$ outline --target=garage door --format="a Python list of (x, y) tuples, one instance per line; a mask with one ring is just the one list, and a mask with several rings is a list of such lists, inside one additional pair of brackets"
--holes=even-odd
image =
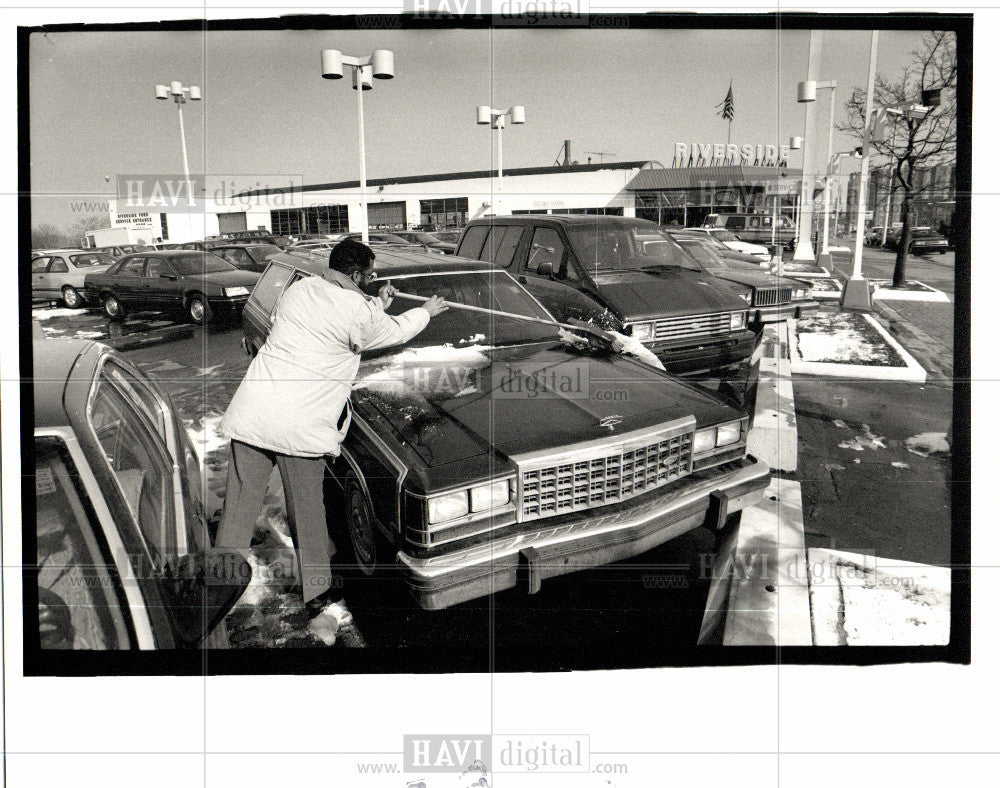
[(220, 234), (237, 232), (247, 230), (247, 219), (246, 212), (240, 212), (238, 213), (224, 213), (218, 215), (219, 227)]
[(406, 207), (404, 201), (368, 204), (369, 223), (370, 229), (382, 229), (387, 230), (406, 229)]

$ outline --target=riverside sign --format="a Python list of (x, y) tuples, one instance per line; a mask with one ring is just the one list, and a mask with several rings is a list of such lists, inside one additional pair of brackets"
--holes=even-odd
[(677, 142), (675, 146), (673, 167), (699, 167), (732, 165), (786, 167), (788, 163), (789, 145), (767, 145), (708, 143), (689, 143)]

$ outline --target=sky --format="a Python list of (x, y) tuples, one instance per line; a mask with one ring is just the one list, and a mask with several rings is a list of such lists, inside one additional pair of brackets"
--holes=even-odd
[[(527, 124), (504, 131), (504, 168), (553, 165), (564, 139), (572, 139), (573, 158), (585, 163), (590, 151), (605, 151), (604, 160), (657, 160), (670, 167), (675, 142), (726, 142), (727, 124), (716, 113), (732, 81), (735, 107), (733, 143), (784, 143), (803, 130), (804, 109), (796, 103), (796, 84), (806, 78), (810, 31), (771, 30), (503, 29), (488, 30), (248, 31), (214, 32), (54, 32), (32, 35), (29, 50), (29, 97), (33, 225), (48, 222), (67, 228), (79, 218), (81, 201), (112, 196), (115, 175), (182, 172), (176, 107), (154, 98), (154, 85), (175, 80), (202, 86), (204, 101), (184, 105), (189, 160), (193, 173), (293, 175), (310, 183), (358, 178), (356, 99), (349, 80), (331, 81), (320, 77), (320, 50), (333, 47), (351, 55), (365, 55), (377, 48), (394, 50), (396, 79), (377, 82), (364, 96), (368, 178), (489, 168), (491, 161), (491, 131), (475, 124), (475, 106), (487, 103), (502, 110), (516, 103), (526, 107)], [(852, 89), (866, 84), (870, 35), (869, 31), (824, 31), (819, 79), (838, 81), (837, 123), (846, 119), (843, 104)], [(877, 70), (890, 78), (900, 73), (921, 41), (919, 31), (881, 31)], [(818, 118), (825, 152), (828, 120), (824, 93)], [(856, 143), (838, 131), (833, 149), (846, 151)], [(794, 151), (789, 165), (802, 162)]]

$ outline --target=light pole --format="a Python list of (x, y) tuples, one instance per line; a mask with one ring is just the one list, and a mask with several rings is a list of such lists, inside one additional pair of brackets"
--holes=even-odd
[(846, 308), (871, 310), (871, 295), (868, 281), (862, 277), (862, 257), (864, 242), (864, 231), (869, 168), (869, 148), (873, 130), (872, 116), (877, 59), (878, 30), (872, 30), (865, 113), (861, 163), (857, 204), (856, 229), (853, 272), (851, 278), (845, 283), (840, 306)]
[(824, 223), (822, 245), (822, 250), (817, 260), (818, 264), (828, 264), (832, 261), (829, 249), (830, 209), (830, 194), (835, 176), (839, 179), (839, 171), (841, 158), (849, 156), (854, 157), (861, 157), (861, 147), (850, 151), (839, 152), (831, 156), (828, 162), (824, 192)]
[(343, 68), (346, 65), (352, 68), (353, 88), (357, 93), (357, 119), (358, 123), (360, 186), (360, 203), (362, 218), (362, 243), (369, 244), (369, 222), (366, 189), (366, 170), (363, 113), (363, 91), (372, 89), (372, 78), (388, 80), (394, 78), (394, 56), (391, 50), (375, 50), (369, 57), (351, 57), (343, 55), (341, 51), (333, 49), (323, 49), (321, 53), (321, 73), (323, 78), (337, 80), (344, 77)]
[[(815, 81), (800, 82), (798, 86), (798, 102), (805, 103), (815, 101), (817, 90), (830, 90), (830, 96), (827, 163), (833, 156), (833, 143), (835, 108), (835, 97), (837, 84), (835, 80), (823, 81)], [(829, 209), (829, 194), (828, 189), (824, 189), (825, 194), (824, 201), (824, 241), (819, 255), (817, 259), (817, 265), (829, 265), (831, 260), (828, 249)]]
[(814, 30), (810, 32), (807, 81), (798, 84), (798, 102), (805, 104), (803, 162), (801, 185), (799, 231), (793, 260), (813, 262), (815, 258), (811, 240), (813, 209), (812, 193), (815, 176), (814, 160), (818, 159), (814, 152), (813, 127), (815, 111), (811, 105), (815, 100), (815, 91), (803, 93), (804, 88), (808, 92), (808, 86), (815, 86), (814, 77), (820, 66), (823, 38), (823, 31)]
[[(523, 106), (516, 105), (504, 110), (498, 110), (481, 104), (477, 109), (477, 125), (489, 125), (497, 131), (497, 198), (493, 201), (500, 204), (502, 195), (503, 161), (502, 134), (506, 118), (509, 118), (512, 125), (525, 124), (525, 110)], [(494, 213), (499, 215), (500, 209), (499, 204), (494, 206)]]
[(155, 95), (157, 100), (166, 100), (172, 97), (177, 105), (184, 173), (188, 194), (188, 204), (191, 209), (195, 206), (193, 192), (188, 163), (182, 106), (186, 102), (185, 93), (191, 101), (200, 101), (202, 97), (200, 87), (194, 85), (190, 86), (184, 86), (178, 81), (172, 81), (168, 86), (160, 84), (155, 86)]

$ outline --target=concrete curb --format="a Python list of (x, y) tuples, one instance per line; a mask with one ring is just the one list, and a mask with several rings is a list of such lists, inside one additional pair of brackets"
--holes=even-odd
[(927, 289), (925, 291), (913, 290), (897, 290), (883, 287), (877, 284), (873, 287), (872, 299), (886, 301), (912, 301), (946, 303), (950, 303), (950, 298), (943, 292), (916, 280), (908, 280), (914, 284)]
[[(796, 343), (791, 343), (791, 374), (823, 377), (899, 381), (925, 383), (927, 378), (927, 372), (905, 348), (882, 327), (870, 314), (861, 315), (899, 355), (905, 363), (905, 367), (896, 367), (805, 361), (797, 358)], [(790, 321), (789, 333), (790, 338), (795, 335), (795, 321)]]
[[(760, 503), (743, 511), (740, 525), (725, 541), (718, 553), (698, 643), (719, 642), (725, 645), (812, 645), (812, 636), (807, 576), (797, 570), (805, 565), (805, 547), (800, 484), (775, 476)], [(778, 470), (794, 473), (797, 466), (797, 438), (786, 324), (776, 324), (766, 328), (764, 357), (761, 361), (761, 380), (753, 429), (749, 438), (748, 451)]]

